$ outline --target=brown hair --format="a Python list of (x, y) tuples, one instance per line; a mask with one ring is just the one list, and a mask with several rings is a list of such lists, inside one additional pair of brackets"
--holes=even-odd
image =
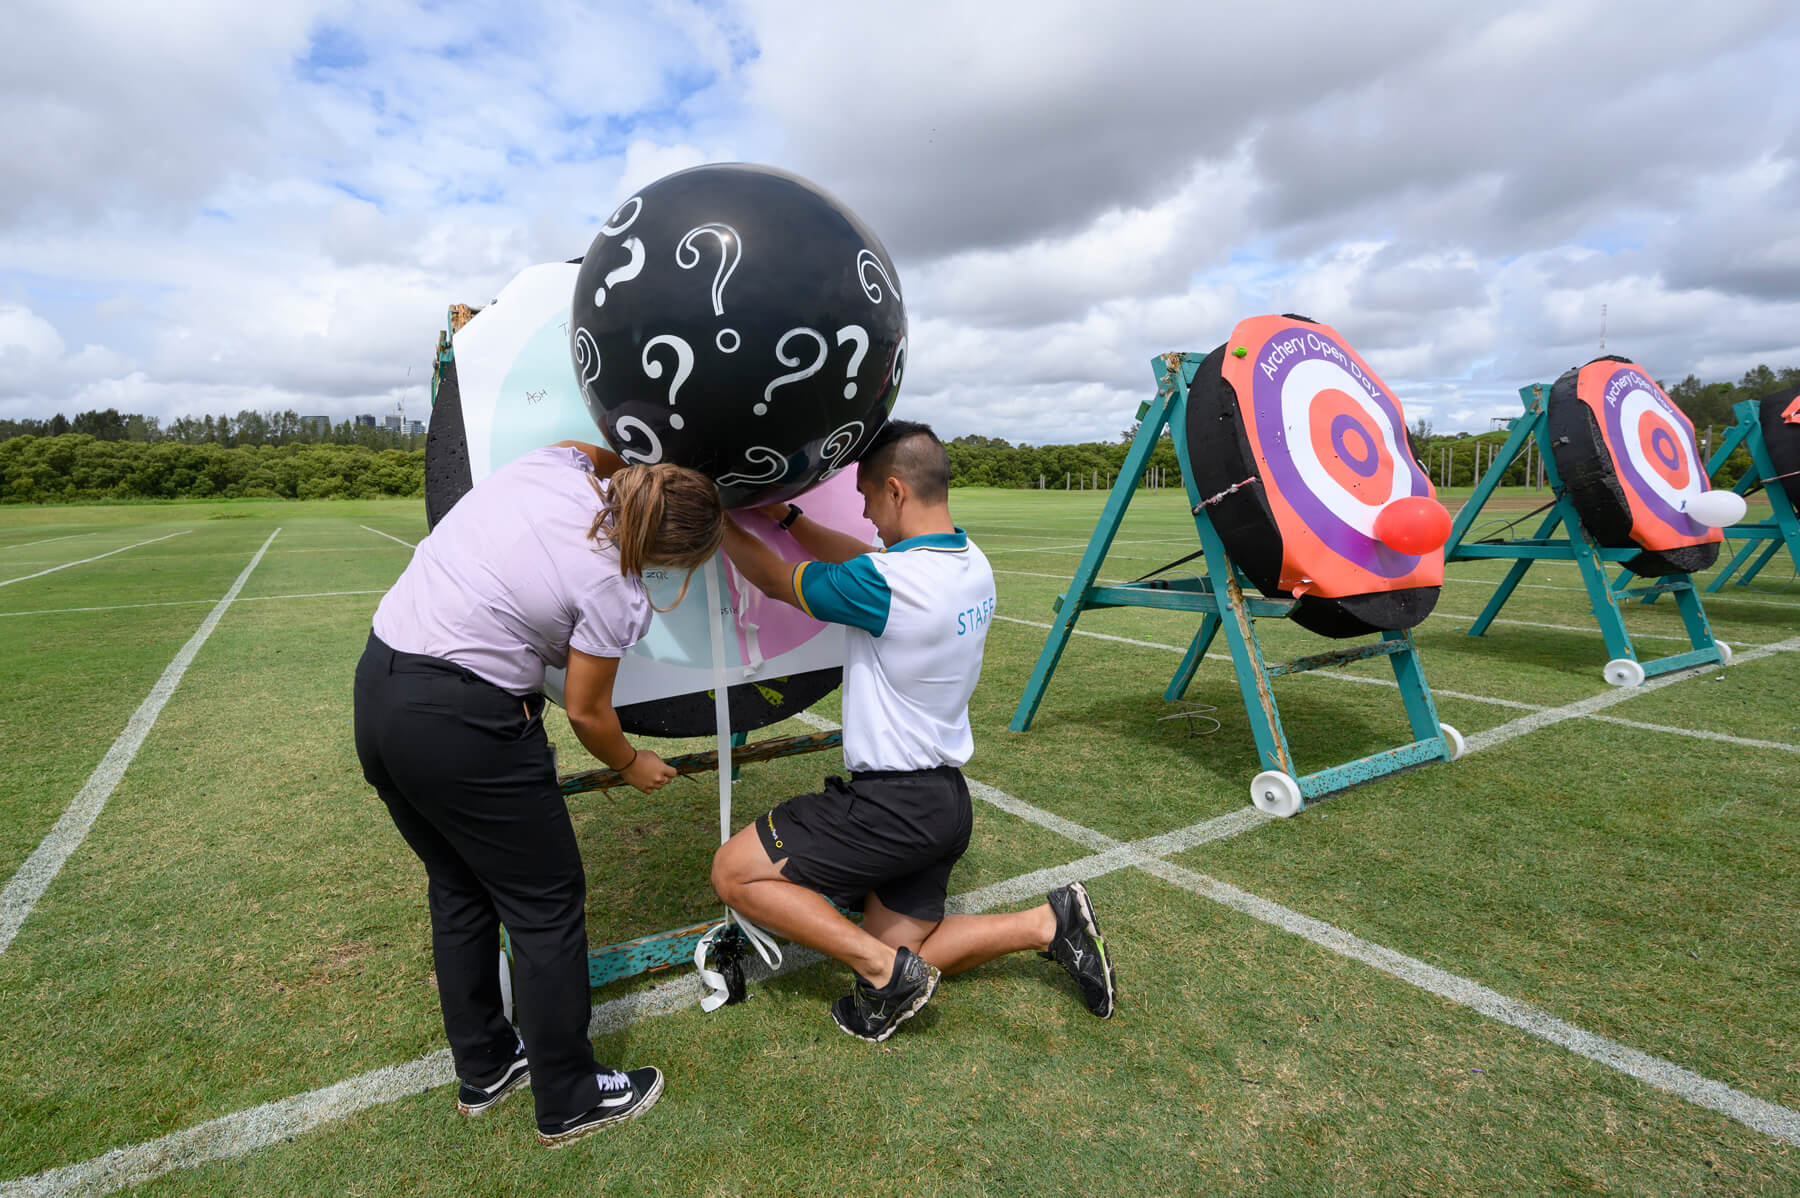
[(606, 490), (594, 484), (603, 501), (587, 536), (613, 545), (619, 553), (621, 575), (640, 578), (647, 567), (665, 567), (688, 570), (680, 592), (669, 608), (653, 608), (658, 611), (669, 611), (683, 600), (693, 571), (718, 552), (724, 537), (724, 513), (715, 484), (698, 471), (666, 463), (651, 465), (628, 465), (614, 473)]

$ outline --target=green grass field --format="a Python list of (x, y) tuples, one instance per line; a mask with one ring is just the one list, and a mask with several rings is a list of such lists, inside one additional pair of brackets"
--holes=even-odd
[[(645, 1119), (556, 1153), (537, 1148), (525, 1098), (473, 1123), (455, 1116), (433, 986), (422, 873), (361, 778), (350, 737), (351, 677), (375, 604), (425, 529), (422, 502), (251, 502), (0, 509), (0, 876), (11, 880), (95, 775), (178, 654), (240, 576), (244, 586), (196, 653), (87, 834), (0, 953), (0, 1195), (137, 1187), (152, 1193), (748, 1194), (1498, 1192), (1800, 1193), (1800, 582), (1781, 558), (1752, 586), (1705, 598), (1710, 619), (1738, 660), (1629, 693), (1602, 683), (1603, 648), (1573, 566), (1537, 565), (1487, 637), (1465, 635), (1504, 566), (1458, 564), (1417, 640), (1443, 718), (1481, 747), (1463, 759), (1366, 784), (1283, 822), (1241, 818), (1129, 852), (1101, 851), (1244, 812), (1257, 758), (1230, 664), (1206, 661), (1188, 699), (1216, 705), (1219, 731), (1194, 737), (1160, 695), (1195, 627), (1193, 617), (1139, 609), (1085, 614), (1030, 733), (1006, 727), (1103, 498), (1092, 493), (956, 491), (952, 506), (996, 567), (1001, 600), (973, 710), (978, 750), (966, 773), (1035, 809), (1030, 820), (985, 803), (951, 889), (976, 906), (1027, 906), (1064, 879), (1087, 877), (1121, 976), (1117, 1017), (1094, 1021), (1056, 967), (1021, 956), (950, 981), (922, 1017), (882, 1047), (841, 1036), (826, 1013), (849, 973), (817, 963), (758, 984), (749, 1003), (702, 1015), (686, 970), (597, 991), (603, 1062), (660, 1065), (669, 1088)], [(571, 803), (589, 869), (591, 937), (600, 944), (716, 915), (705, 872), (717, 833), (715, 782), (705, 774), (648, 797), (614, 790)], [(1303, 773), (1411, 739), (1385, 662), (1278, 681), (1282, 718)], [(1103, 576), (1129, 579), (1197, 547), (1179, 491), (1137, 499)], [(840, 767), (834, 754), (748, 767), (736, 789), (738, 823)], [(1673, 603), (1626, 609), (1645, 657), (1685, 648)], [(1270, 660), (1333, 648), (1296, 627), (1266, 621), (1258, 628)], [(592, 767), (565, 724), (553, 726), (565, 770)], [(794, 719), (758, 735), (809, 731)], [(1522, 513), (1543, 495), (1506, 497)]]

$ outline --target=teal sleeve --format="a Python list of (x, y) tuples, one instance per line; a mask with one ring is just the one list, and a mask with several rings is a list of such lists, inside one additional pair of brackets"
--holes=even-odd
[(794, 588), (804, 610), (816, 619), (860, 628), (879, 637), (885, 628), (891, 605), (891, 588), (867, 554), (843, 563), (804, 562), (795, 567)]

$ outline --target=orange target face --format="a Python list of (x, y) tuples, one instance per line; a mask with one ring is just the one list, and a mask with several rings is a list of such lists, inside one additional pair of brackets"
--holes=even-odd
[(1692, 475), (1687, 457), (1683, 452), (1678, 438), (1679, 433), (1662, 414), (1651, 410), (1645, 410), (1640, 415), (1637, 432), (1642, 459), (1671, 488), (1678, 491), (1686, 490)]
[(1691, 423), (1639, 364), (1604, 358), (1583, 366), (1576, 378), (1576, 397), (1593, 412), (1632, 516), (1631, 539), (1646, 549), (1665, 551), (1722, 540), (1722, 533), (1692, 519), (1687, 506), (1709, 486)]
[(1325, 597), (1364, 595), (1442, 585), (1442, 551), (1413, 554), (1394, 551), (1374, 534), (1375, 521), (1386, 506), (1406, 497), (1435, 498), (1435, 490), (1411, 456), (1401, 403), (1364, 361), (1331, 327), (1289, 317), (1263, 316), (1242, 321), (1227, 342), (1240, 352), (1225, 355), (1220, 370), (1242, 404), (1243, 427), (1283, 545), (1279, 589)]

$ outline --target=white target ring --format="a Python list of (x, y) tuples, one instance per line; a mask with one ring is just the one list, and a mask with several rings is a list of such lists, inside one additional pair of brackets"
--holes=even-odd
[[(1687, 504), (1706, 490), (1707, 480), (1698, 461), (1698, 451), (1691, 434), (1670, 417), (1663, 401), (1646, 388), (1634, 387), (1619, 402), (1620, 427), (1633, 481), (1653, 493), (1677, 512), (1685, 511)], [(1676, 461), (1674, 467), (1667, 461), (1653, 462), (1638, 431), (1646, 418), (1654, 422), (1652, 437), (1665, 436)], [(1673, 486), (1662, 471), (1685, 466), (1686, 481), (1683, 487)]]
[[(1362, 535), (1374, 540), (1374, 524), (1382, 508), (1394, 500), (1412, 495), (1413, 476), (1387, 414), (1352, 374), (1334, 362), (1314, 358), (1297, 364), (1287, 375), (1281, 388), (1281, 421), (1287, 451), (1304, 484), (1334, 516)], [(1371, 429), (1381, 438), (1379, 446), (1368, 446), (1378, 463), (1384, 453), (1392, 475), (1386, 494), (1372, 498), (1351, 491), (1336, 479), (1319, 456), (1314, 437), (1314, 399), (1329, 389), (1347, 396), (1362, 417), (1357, 430), (1364, 440)]]

